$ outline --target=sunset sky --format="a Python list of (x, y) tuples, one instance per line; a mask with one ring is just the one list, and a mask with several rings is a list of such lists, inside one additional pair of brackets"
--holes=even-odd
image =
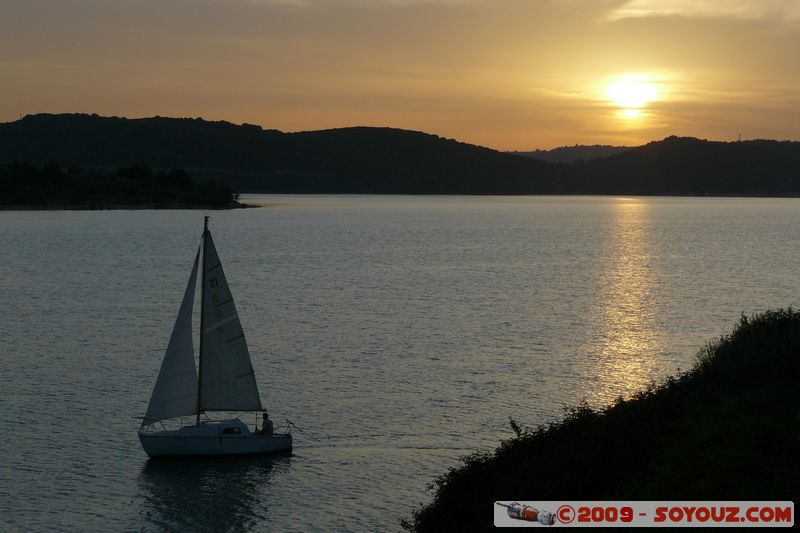
[(1, 0), (0, 5), (0, 122), (36, 112), (80, 112), (132, 117), (179, 116), (253, 123), (286, 131), (365, 125), (415, 129), (503, 150), (525, 150), (576, 144), (639, 144), (673, 134), (723, 140), (758, 138), (800, 139), (800, 0), (611, 0), (605, 1), (461, 0)]

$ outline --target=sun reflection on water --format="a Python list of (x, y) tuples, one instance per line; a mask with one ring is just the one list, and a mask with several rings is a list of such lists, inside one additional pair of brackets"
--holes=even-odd
[(607, 404), (620, 395), (626, 396), (642, 388), (649, 380), (658, 367), (656, 356), (661, 349), (656, 304), (654, 296), (654, 269), (648, 222), (648, 202), (635, 199), (620, 198), (614, 205), (607, 252), (608, 268), (602, 273), (596, 307), (592, 315), (593, 328), (596, 332), (591, 349), (596, 387), (587, 393), (587, 398), (591, 404)]

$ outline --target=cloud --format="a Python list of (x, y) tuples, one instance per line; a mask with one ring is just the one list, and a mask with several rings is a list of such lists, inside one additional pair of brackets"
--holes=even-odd
[(795, 22), (800, 21), (800, 2), (794, 0), (670, 0), (630, 0), (612, 12), (609, 20), (618, 20), (628, 18), (663, 16), (752, 19), (775, 18)]

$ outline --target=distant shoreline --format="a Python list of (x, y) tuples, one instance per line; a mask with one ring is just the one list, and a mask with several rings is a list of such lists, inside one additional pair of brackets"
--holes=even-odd
[(197, 205), (189, 204), (142, 204), (138, 205), (116, 204), (99, 205), (63, 204), (13, 205), (0, 205), (0, 211), (99, 211), (122, 210), (225, 210), (259, 208), (263, 206), (252, 204), (241, 203), (236, 205), (222, 206)]
[[(584, 197), (611, 197), (680, 198), (800, 198), (800, 192), (786, 193), (782, 194), (736, 193), (727, 194), (719, 193), (694, 193), (690, 194), (672, 193), (652, 193), (630, 192), (600, 193), (572, 193), (568, 192), (538, 193), (477, 192), (473, 193), (467, 192), (438, 193), (428, 192), (354, 192), (350, 191), (334, 192), (298, 192), (286, 191), (264, 192), (243, 191), (238, 194), (253, 196), (281, 196), (285, 195), (298, 196), (422, 196), (445, 197), (449, 196), (478, 197), (482, 196), (493, 197), (561, 197), (565, 196)], [(255, 204), (253, 207), (262, 207)]]
[[(800, 193), (796, 194), (769, 195), (763, 194), (647, 194), (625, 193), (599, 194), (503, 194), (483, 193), (479, 194), (461, 193), (434, 194), (428, 193), (360, 193), (347, 192), (335, 193), (281, 192), (267, 193), (245, 192), (241, 194), (257, 196), (281, 195), (312, 196), (377, 196), (388, 197), (395, 196), (478, 197), (482, 196), (493, 197), (543, 197), (569, 196), (590, 198), (597, 197), (631, 197), (654, 198), (774, 198), (793, 199), (800, 198)], [(73, 204), (30, 204), (24, 205), (0, 204), (0, 211), (87, 211), (150, 210), (216, 210), (252, 209), (273, 207), (269, 204), (249, 203), (241, 203), (219, 206), (173, 203), (168, 204), (107, 204), (95, 205)]]
[(229, 183), (212, 179), (196, 180), (184, 169), (156, 170), (144, 165), (122, 166), (112, 169), (83, 169), (71, 166), (65, 167), (53, 161), (40, 166), (17, 161), (0, 166), (0, 210), (69, 210), (166, 209), (228, 209), (245, 207), (231, 188)]
[[(356, 127), (289, 133), (248, 125), (160, 117), (133, 119), (82, 114), (38, 114), (0, 125), (0, 162), (5, 161), (12, 173), (39, 178), (35, 184), (28, 178), (14, 181), (15, 203), (37, 203), (37, 198), (19, 196), (39, 194), (37, 183), (44, 184), (55, 202), (129, 200), (137, 203), (155, 198), (179, 201), (205, 201), (204, 196), (213, 195), (226, 204), (228, 192), (327, 194), (436, 194), (683, 195), (692, 196), (795, 197), (800, 195), (800, 141), (761, 140), (726, 142), (671, 136), (636, 147), (567, 147), (552, 156), (569, 162), (553, 162), (499, 151), (417, 131), (378, 127)], [(19, 167), (45, 165), (37, 171)]]

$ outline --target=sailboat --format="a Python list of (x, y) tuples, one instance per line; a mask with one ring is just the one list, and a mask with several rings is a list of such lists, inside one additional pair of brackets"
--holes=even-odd
[[(291, 451), (293, 438), (287, 426), (286, 433), (274, 433), (261, 402), (246, 341), (231, 293), (205, 217), (202, 242), (196, 254), (188, 283), (148, 407), (138, 433), (142, 445), (148, 456), (195, 456), (252, 454)], [(263, 412), (264, 428), (253, 431), (239, 418), (201, 421), (201, 414), (214, 411), (227, 412)], [(196, 370), (193, 348), (192, 316), (198, 269), (202, 260), (199, 358)], [(162, 421), (195, 416), (195, 424), (167, 430)]]

